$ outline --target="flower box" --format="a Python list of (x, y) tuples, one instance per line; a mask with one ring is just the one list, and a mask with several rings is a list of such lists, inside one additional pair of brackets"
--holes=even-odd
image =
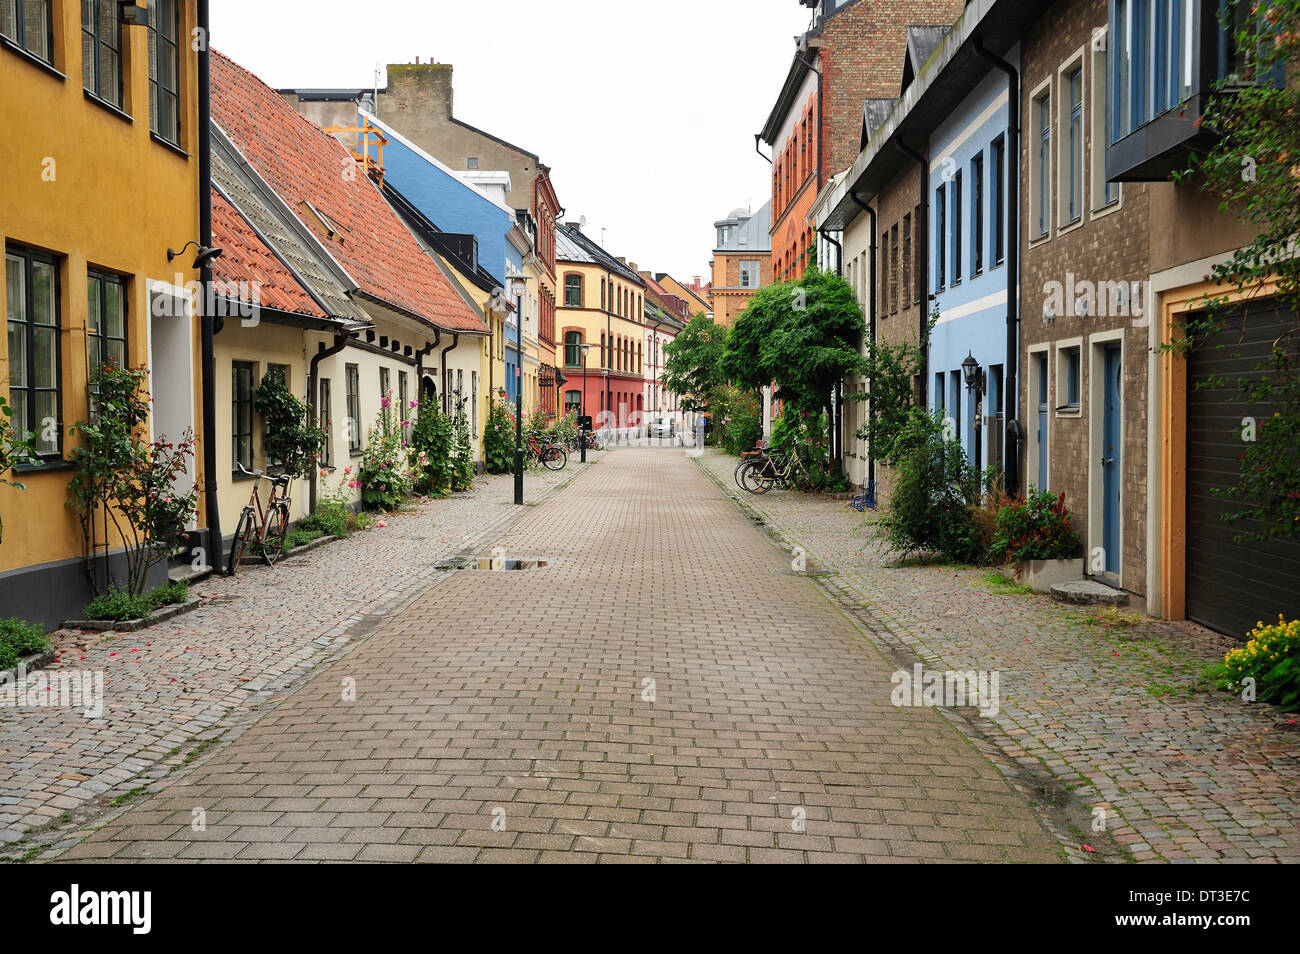
[(1021, 584), (1030, 586), (1035, 592), (1050, 593), (1052, 585), (1084, 579), (1083, 557), (1068, 559), (1038, 560), (1028, 560), (1013, 570), (1015, 579)]

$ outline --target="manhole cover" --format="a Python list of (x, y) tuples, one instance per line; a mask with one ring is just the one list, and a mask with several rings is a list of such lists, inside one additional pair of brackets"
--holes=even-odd
[(458, 557), (448, 562), (437, 564), (434, 568), (440, 571), (473, 570), (494, 572), (499, 571), (514, 571), (544, 568), (551, 564), (553, 560), (536, 558), (512, 559), (488, 556), (472, 556), (468, 557)]

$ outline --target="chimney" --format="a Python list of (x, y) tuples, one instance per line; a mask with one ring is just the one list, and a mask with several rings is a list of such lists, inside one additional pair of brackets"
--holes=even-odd
[(627, 262), (628, 267), (634, 272), (638, 272), (638, 265), (634, 262)]
[(570, 220), (564, 223), (566, 227), (572, 230), (576, 231), (580, 231), (580, 226), (579, 222)]

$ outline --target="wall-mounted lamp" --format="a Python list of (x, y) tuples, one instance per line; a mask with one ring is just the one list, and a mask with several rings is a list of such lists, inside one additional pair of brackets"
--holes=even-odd
[(964, 380), (968, 390), (984, 394), (986, 386), (986, 374), (968, 350), (968, 356), (961, 364)]
[(220, 248), (206, 247), (193, 240), (183, 245), (180, 250), (167, 249), (167, 259), (169, 263), (182, 254), (192, 245), (196, 250), (196, 257), (192, 267), (199, 270), (214, 259), (222, 255), (224, 251)]

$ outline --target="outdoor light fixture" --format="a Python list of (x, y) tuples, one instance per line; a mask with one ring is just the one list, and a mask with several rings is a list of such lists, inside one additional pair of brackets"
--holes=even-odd
[(122, 0), (119, 4), (119, 20), (123, 26), (149, 26), (149, 12), (147, 8), (136, 6), (133, 0)]
[(202, 268), (216, 258), (223, 254), (223, 249), (203, 246), (193, 240), (183, 245), (180, 250), (167, 249), (167, 259), (170, 263), (192, 245), (196, 250), (196, 257), (192, 267), (196, 269)]
[(982, 394), (985, 389), (985, 374), (972, 354), (968, 350), (968, 356), (961, 364), (964, 380), (968, 390), (977, 391)]

